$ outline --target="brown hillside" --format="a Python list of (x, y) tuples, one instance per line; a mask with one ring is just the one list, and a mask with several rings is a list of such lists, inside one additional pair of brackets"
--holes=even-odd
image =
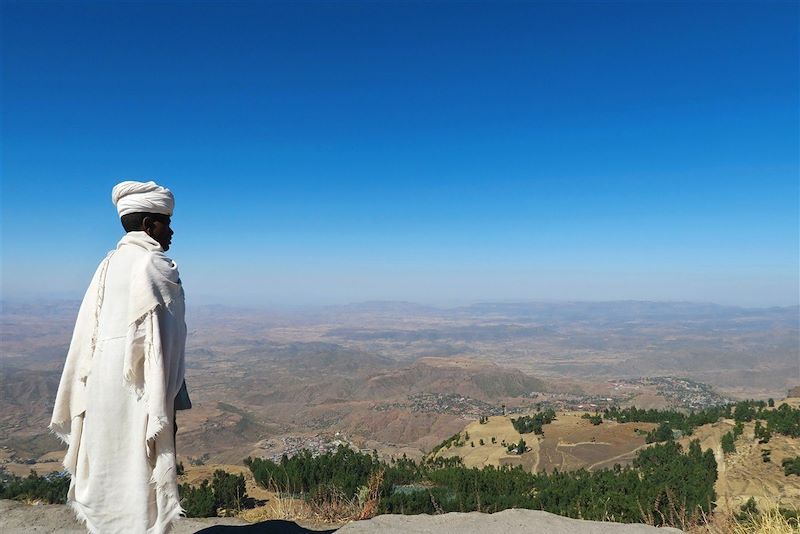
[(401, 396), (425, 392), (442, 392), (455, 393), (482, 400), (520, 396), (533, 391), (544, 391), (547, 385), (541, 380), (517, 370), (503, 368), (493, 363), (441, 358), (422, 358), (409, 367), (385, 372), (368, 379), (360, 394), (362, 398), (371, 398), (375, 399)]

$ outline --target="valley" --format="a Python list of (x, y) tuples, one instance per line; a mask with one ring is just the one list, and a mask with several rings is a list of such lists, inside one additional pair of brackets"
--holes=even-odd
[[(782, 398), (797, 381), (797, 308), (754, 310), (703, 305), (627, 302), (556, 304), (485, 304), (452, 309), (440, 309), (402, 303), (373, 303), (289, 312), (203, 307), (190, 309), (186, 375), (194, 409), (178, 413), (178, 449), (181, 462), (196, 469), (217, 465), (240, 465), (244, 457), (279, 459), (307, 449), (321, 454), (342, 445), (388, 460), (404, 456), (422, 461), (444, 440), (457, 434), (470, 435), (461, 445), (440, 449), (435, 456), (460, 456), (468, 467), (518, 465), (533, 472), (612, 468), (614, 464), (627, 465), (646, 444), (644, 434), (657, 426), (651, 423), (620, 423), (608, 420), (596, 426), (583, 416), (612, 406), (696, 410), (742, 398)], [(0, 467), (22, 476), (34, 467), (40, 474), (59, 470), (64, 447), (46, 430), (77, 305), (59, 304), (6, 306), (2, 319), (3, 345), (0, 388), (3, 408), (0, 418)], [(753, 464), (776, 481), (770, 488), (789, 487), (780, 498), (795, 503), (797, 496), (776, 464), (764, 467), (745, 459), (760, 454), (744, 441), (740, 451), (720, 464), (720, 493), (735, 502), (752, 493)], [(541, 436), (517, 433), (510, 421), (516, 416), (551, 409), (558, 415)], [(731, 425), (723, 421), (697, 430), (704, 448), (719, 449), (719, 436)], [(789, 439), (774, 451), (776, 460), (795, 453), (795, 443)], [(524, 437), (527, 451), (511, 455), (507, 447)], [(772, 489), (763, 498), (778, 496)]]

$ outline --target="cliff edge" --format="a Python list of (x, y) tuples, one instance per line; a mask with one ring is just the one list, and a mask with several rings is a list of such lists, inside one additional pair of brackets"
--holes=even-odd
[[(541, 511), (517, 509), (511, 509), (493, 514), (477, 513), (450, 513), (439, 515), (384, 515), (368, 520), (351, 523), (336, 530), (337, 534), (462, 534), (472, 532), (480, 532), (484, 534), (583, 534), (654, 534), (681, 533), (678, 529), (660, 528), (639, 524), (625, 524), (572, 519)], [(86, 532), (65, 505), (31, 505), (9, 500), (0, 500), (0, 529), (4, 534), (53, 533), (82, 534)], [(191, 534), (199, 532), (207, 534), (245, 534), (312, 533), (316, 531), (283, 521), (267, 521), (255, 524), (249, 524), (235, 518), (208, 518), (204, 519), (182, 519), (175, 524), (172, 534)]]

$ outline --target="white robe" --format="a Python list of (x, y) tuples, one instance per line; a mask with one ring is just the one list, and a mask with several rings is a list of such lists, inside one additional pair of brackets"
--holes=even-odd
[(174, 400), (184, 380), (184, 353), (186, 333), (184, 295), (175, 263), (164, 255), (161, 246), (144, 232), (129, 232), (98, 267), (81, 305), (58, 391), (50, 427), (69, 446), (63, 464), (72, 477), (67, 502), (91, 533), (134, 533), (156, 534), (169, 531), (172, 521), (181, 514), (177, 487), (173, 430)]

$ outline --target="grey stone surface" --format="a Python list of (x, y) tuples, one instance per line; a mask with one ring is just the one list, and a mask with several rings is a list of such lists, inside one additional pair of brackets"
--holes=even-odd
[[(70, 509), (64, 505), (31, 505), (9, 500), (0, 500), (0, 533), (5, 534), (47, 533), (86, 534), (86, 529), (78, 522)], [(176, 522), (172, 534), (191, 534), (213, 525), (247, 525), (244, 521), (234, 518), (209, 518), (205, 519), (182, 519)]]
[(407, 516), (401, 515), (387, 515), (379, 516), (367, 521), (351, 523), (338, 530), (337, 534), (465, 534), (471, 533), (490, 534), (653, 534), (680, 533), (678, 529), (660, 528), (639, 524), (625, 524), (572, 519), (541, 511), (517, 509), (512, 509), (492, 514), (473, 513), (450, 513), (432, 516), (426, 515)]
[[(384, 515), (368, 520), (351, 523), (339, 529), (336, 534), (543, 534), (654, 534), (681, 533), (678, 529), (659, 528), (638, 524), (624, 524), (571, 519), (540, 511), (513, 509), (493, 514), (471, 513), (451, 513), (431, 516), (427, 515), (406, 516), (402, 515)], [(62, 505), (32, 505), (6, 500), (0, 500), (0, 533), (6, 534), (49, 533), (86, 534), (86, 530), (76, 521), (70, 509)], [(231, 525), (230, 534), (264, 531), (275, 532), (265, 524), (252, 525), (235, 518), (208, 518), (204, 519), (182, 519), (176, 522), (172, 532), (176, 534), (191, 534), (215, 525)], [(250, 528), (236, 528), (246, 525)]]

